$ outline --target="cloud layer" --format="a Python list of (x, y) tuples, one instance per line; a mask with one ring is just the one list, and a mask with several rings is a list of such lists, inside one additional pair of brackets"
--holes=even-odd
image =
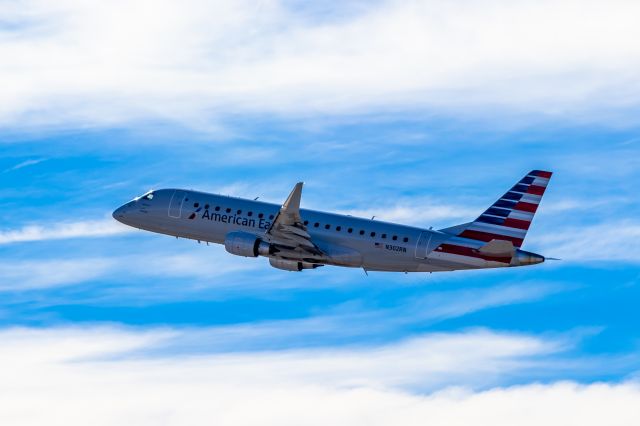
[(477, 0), (453, 4), (441, 0), (376, 2), (365, 7), (355, 1), (336, 6), (330, 12), (298, 7), (296, 3), (274, 0), (225, 2), (196, 0), (151, 2), (144, 0), (107, 2), (64, 0), (53, 3), (43, 0), (23, 0), (0, 5), (0, 75), (4, 88), (0, 95), (0, 124), (6, 127), (120, 125), (139, 120), (167, 120), (210, 131), (219, 130), (220, 121), (237, 114), (284, 114), (288, 117), (318, 114), (344, 114), (414, 110), (456, 114), (519, 113), (607, 123), (638, 123), (633, 110), (640, 105), (640, 80), (636, 71), (640, 65), (640, 30), (635, 19), (640, 13), (639, 3), (629, 0), (607, 2), (577, 1), (502, 2)]
[(486, 385), (527, 365), (544, 368), (540, 363), (531, 364), (530, 359), (559, 350), (556, 344), (531, 337), (481, 331), (465, 333), (427, 335), (421, 338), (388, 346), (307, 352), (294, 351), (217, 355), (149, 356), (141, 352), (179, 334), (175, 329), (139, 332), (101, 327), (88, 329), (11, 329), (0, 332), (4, 345), (0, 353), (1, 393), (0, 418), (13, 425), (53, 423), (76, 424), (201, 424), (202, 418), (219, 425), (282, 424), (367, 424), (448, 425), (452, 424), (535, 425), (544, 424), (627, 425), (639, 422), (640, 389), (636, 383), (580, 385), (568, 382), (473, 390), (476, 385)]

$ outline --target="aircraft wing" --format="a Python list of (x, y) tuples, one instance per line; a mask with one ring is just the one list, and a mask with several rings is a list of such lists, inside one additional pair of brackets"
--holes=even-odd
[(300, 205), (303, 183), (298, 181), (276, 216), (271, 226), (266, 232), (265, 236), (269, 242), (279, 247), (284, 251), (293, 252), (302, 256), (310, 255), (322, 256), (323, 252), (313, 243), (300, 215)]

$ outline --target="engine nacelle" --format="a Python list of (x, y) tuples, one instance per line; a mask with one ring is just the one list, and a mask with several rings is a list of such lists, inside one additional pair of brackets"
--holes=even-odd
[(232, 232), (226, 235), (224, 244), (227, 251), (232, 254), (247, 257), (256, 257), (259, 255), (267, 256), (272, 253), (271, 246), (269, 243), (263, 241), (256, 236), (250, 233), (238, 231), (239, 232)]
[(299, 261), (271, 258), (269, 260), (271, 266), (275, 268), (290, 271), (300, 271), (304, 269), (314, 269), (323, 265)]

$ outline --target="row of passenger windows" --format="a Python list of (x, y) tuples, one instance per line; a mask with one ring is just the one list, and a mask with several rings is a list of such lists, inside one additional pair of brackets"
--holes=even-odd
[[(399, 237), (396, 235), (392, 235), (390, 240), (397, 241)], [(350, 227), (345, 230), (350, 234), (354, 232), (353, 228)], [(385, 233), (380, 234), (380, 238), (385, 239), (389, 236)], [(314, 228), (319, 228), (321, 223), (315, 222), (313, 225)], [(359, 235), (365, 235), (366, 231), (361, 229), (358, 232)], [(265, 217), (264, 213), (260, 213), (256, 216), (261, 219)], [(328, 230), (332, 228), (330, 224), (325, 224), (324, 228)], [(335, 229), (338, 232), (342, 231), (342, 226), (336, 226)], [(376, 233), (377, 232), (373, 231), (368, 234), (372, 237), (376, 237)], [(406, 243), (410, 241), (408, 237), (403, 237), (402, 241)], [(252, 217), (254, 212), (250, 211), (246, 213), (248, 217)], [(213, 211), (220, 211), (222, 207), (216, 206)], [(227, 207), (225, 210), (226, 213), (231, 213), (232, 209)], [(193, 204), (194, 208), (199, 208), (199, 203), (197, 202)], [(272, 214), (268, 216), (269, 220), (274, 220), (274, 215)], [(209, 204), (205, 204), (204, 208), (208, 210), (211, 206)], [(305, 219), (304, 224), (305, 226), (309, 225), (309, 221)], [(242, 214), (242, 210), (237, 210), (236, 213), (238, 215)]]
[[(342, 226), (337, 225), (334, 229), (338, 232), (342, 231)], [(320, 223), (316, 221), (313, 225), (314, 229), (320, 227)], [(398, 235), (392, 235), (391, 238), (394, 242), (398, 240)], [(380, 238), (385, 239), (389, 236), (385, 233), (380, 234)], [(353, 233), (354, 229), (350, 227), (346, 229), (347, 233)], [(331, 229), (331, 225), (325, 223), (324, 228), (328, 230)], [(366, 231), (361, 229), (358, 232), (359, 235), (365, 235)], [(372, 237), (376, 237), (376, 233), (377, 232), (373, 231), (368, 234)], [(408, 237), (403, 237), (402, 241), (406, 243), (409, 241)], [(305, 226), (309, 224), (309, 221), (304, 221)]]

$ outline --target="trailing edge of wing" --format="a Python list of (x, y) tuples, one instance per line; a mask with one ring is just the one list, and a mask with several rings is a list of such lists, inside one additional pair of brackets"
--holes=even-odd
[(301, 250), (307, 253), (318, 255), (323, 254), (312, 241), (308, 233), (300, 215), (300, 206), (303, 184), (303, 182), (298, 182), (282, 205), (280, 210), (266, 234), (272, 243), (279, 244)]

